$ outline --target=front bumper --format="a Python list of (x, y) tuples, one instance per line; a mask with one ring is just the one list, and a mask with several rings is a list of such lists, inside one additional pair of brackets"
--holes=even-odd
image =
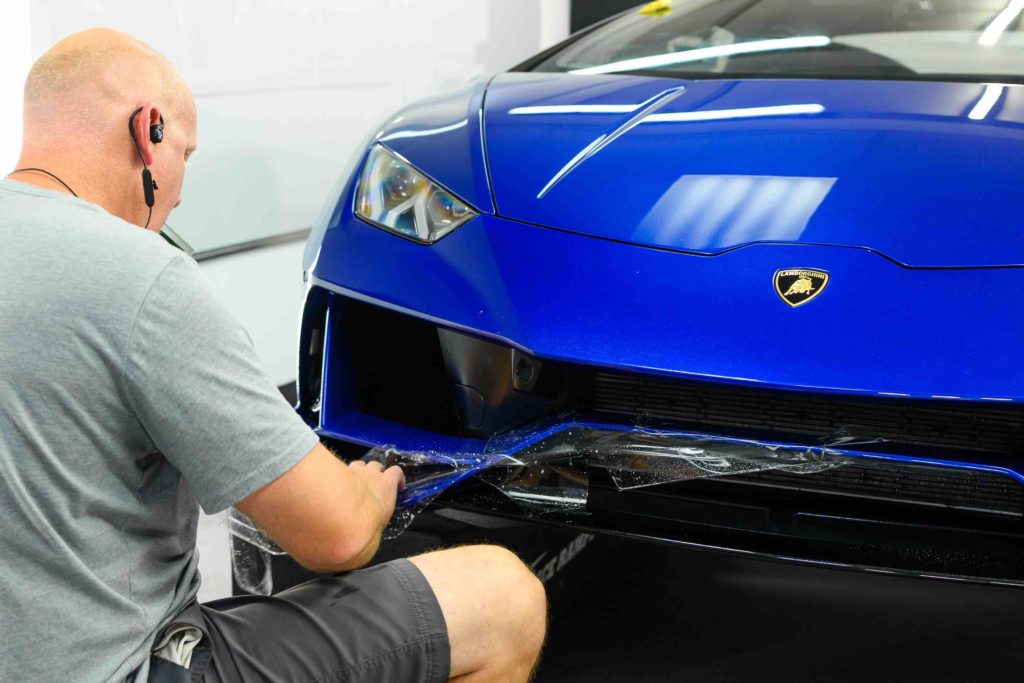
[[(954, 323), (937, 308), (910, 305), (923, 289), (946, 289), (944, 308), (1001, 278), (1016, 285), (1017, 272), (911, 273), (870, 252), (852, 249), (765, 246), (723, 255), (745, 274), (740, 284), (707, 265), (711, 259), (640, 249), (483, 216), (430, 248), (407, 244), (353, 220), (328, 231), (307, 297), (300, 344), (299, 410), (328, 441), (474, 458), (500, 447), (514, 453), (546, 435), (521, 431), (523, 425), (544, 425), (549, 437), (580, 426), (629, 432), (638, 424), (796, 447), (813, 447), (844, 433), (863, 445), (841, 449), (855, 463), (809, 476), (771, 470), (624, 490), (601, 461), (581, 452), (550, 467), (513, 473), (516, 483), (536, 487), (533, 493), (510, 497), (508, 487), (468, 477), (438, 500), (438, 504), (599, 532), (831, 565), (1009, 583), (1024, 581), (1024, 418), (1008, 372), (985, 384), (996, 373), (969, 358), (967, 373), (936, 372), (936, 363), (965, 362), (950, 349), (983, 333)], [(796, 263), (797, 253), (834, 272), (856, 272), (899, 284), (888, 303), (919, 318), (897, 327), (866, 322), (837, 343), (792, 344), (795, 326), (834, 326), (837, 306), (854, 315), (852, 293), (840, 290), (830, 305), (782, 311), (769, 285), (774, 267)], [(916, 340), (922, 328), (956, 333), (959, 340)], [(759, 272), (764, 270), (764, 300), (749, 301)], [(719, 290), (700, 300), (696, 286), (713, 281)], [(997, 342), (989, 347), (997, 357), (1005, 351)]]

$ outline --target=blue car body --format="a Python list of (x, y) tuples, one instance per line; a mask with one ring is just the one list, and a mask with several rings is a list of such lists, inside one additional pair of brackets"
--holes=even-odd
[[(560, 404), (514, 413), (502, 424), (480, 429), (493, 402), (483, 387), (462, 388), (448, 401), (478, 416), (468, 428), (444, 430), (366, 407), (354, 388), (351, 332), (343, 332), (330, 310), (350, 303), (510, 350), (544, 363), (717, 390), (865, 405), (879, 412), (921, 408), (939, 422), (958, 419), (981, 433), (1000, 428), (1011, 441), (1023, 435), (1018, 416), (1024, 396), (1024, 204), (1021, 186), (1024, 152), (1024, 87), (970, 82), (800, 79), (676, 79), (646, 76), (511, 72), (408, 107), (377, 131), (372, 142), (398, 154), (480, 214), (432, 245), (403, 239), (359, 219), (354, 208), (361, 158), (330, 204), (307, 250), (308, 299), (303, 324), (298, 407), (324, 437), (354, 444), (457, 454), (483, 453), (492, 434), (542, 416), (556, 432)], [(1024, 454), (1014, 449), (914, 447), (858, 450), (863, 458), (994, 475), (1013, 496), (1024, 479)], [(773, 277), (785, 269), (813, 269), (829, 276), (821, 295), (792, 307), (773, 286)], [(367, 340), (395, 337), (371, 318), (357, 332)], [(754, 551), (800, 559), (801, 552), (774, 549), (769, 544)], [(628, 424), (628, 411), (591, 420)], [(988, 92), (995, 102), (979, 119), (976, 106)]]

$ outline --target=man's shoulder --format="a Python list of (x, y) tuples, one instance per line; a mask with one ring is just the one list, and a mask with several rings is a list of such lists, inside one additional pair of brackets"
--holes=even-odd
[(77, 321), (91, 320), (105, 328), (127, 329), (151, 291), (157, 288), (165, 271), (174, 271), (173, 279), (179, 286), (195, 278), (197, 264), (154, 232), (129, 223), (92, 204), (58, 193), (35, 193), (17, 188), (12, 192), (8, 183), (0, 183), (0, 242), (5, 246), (0, 255), (0, 283), (18, 293), (7, 305), (18, 306), (46, 300), (54, 309), (75, 311)]
[(40, 258), (62, 261), (61, 275), (73, 279), (77, 276), (96, 282), (119, 281), (124, 288), (148, 287), (161, 271), (181, 253), (156, 233), (129, 223), (88, 202), (66, 195), (44, 191), (8, 181), (0, 184), (0, 193), (4, 206), (0, 229), (10, 254), (17, 253), (29, 260)]

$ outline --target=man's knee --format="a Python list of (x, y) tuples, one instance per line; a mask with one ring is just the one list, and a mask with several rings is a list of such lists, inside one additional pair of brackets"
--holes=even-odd
[(547, 605), (544, 587), (533, 571), (512, 552), (505, 548), (495, 545), (471, 545), (437, 551), (409, 559), (423, 568), (425, 564), (434, 567), (436, 571), (442, 567), (457, 576), (462, 589), (478, 593), (479, 604), (516, 611), (527, 617), (536, 616), (544, 620)]
[(470, 546), (474, 555), (471, 562), (487, 575), (489, 585), (484, 589), (490, 591), (491, 603), (497, 614), (504, 616), (516, 631), (516, 635), (525, 650), (537, 652), (541, 649), (546, 632), (547, 602), (545, 588), (534, 572), (513, 553), (503, 547), (491, 545)]
[[(471, 622), (470, 631), (479, 637), (488, 632), (491, 637), (484, 640), (492, 642), (506, 654), (521, 660), (534, 661), (543, 645), (546, 633), (547, 603), (544, 586), (529, 567), (508, 549), (492, 545), (474, 545), (448, 549), (410, 558), (424, 573), (438, 596), (446, 615)], [(457, 631), (461, 630), (457, 625), (449, 623)]]

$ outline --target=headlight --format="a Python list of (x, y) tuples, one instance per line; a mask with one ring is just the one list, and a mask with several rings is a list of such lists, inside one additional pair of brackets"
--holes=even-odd
[(377, 226), (394, 233), (422, 243), (433, 243), (477, 215), (468, 205), (431, 180), (403, 159), (380, 145), (374, 145), (370, 151), (361, 176), (356, 196), (355, 212), (358, 216)]

